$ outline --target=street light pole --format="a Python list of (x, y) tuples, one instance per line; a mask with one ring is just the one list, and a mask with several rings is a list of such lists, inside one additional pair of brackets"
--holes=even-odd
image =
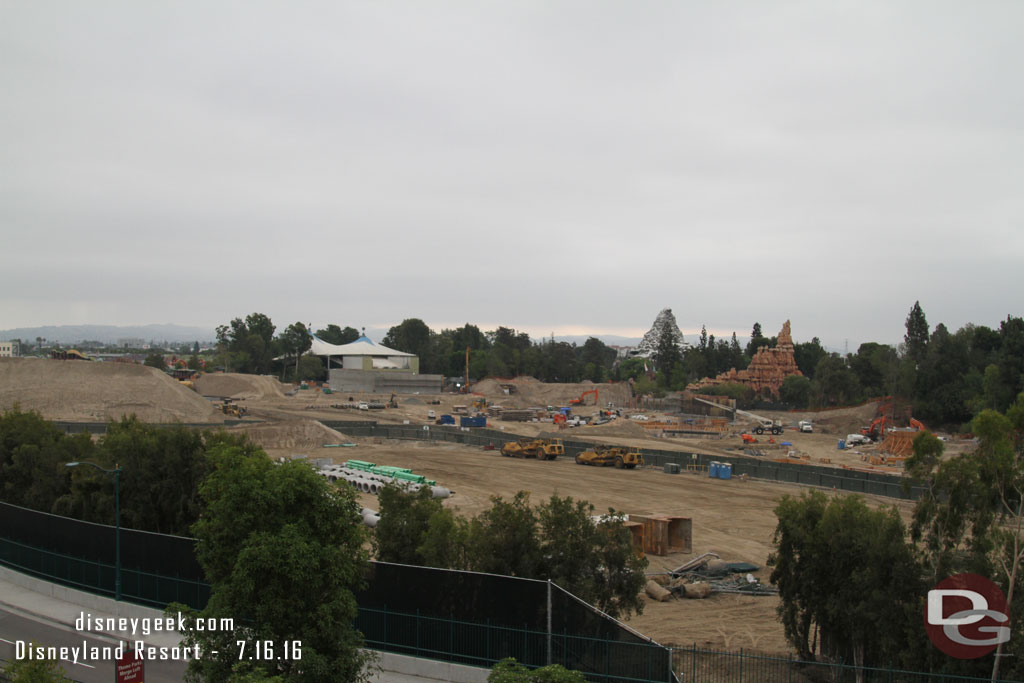
[(122, 470), (117, 464), (113, 470), (103, 468), (94, 463), (86, 461), (72, 462), (66, 463), (66, 467), (75, 467), (81, 465), (88, 465), (105, 473), (114, 475), (115, 483), (115, 520), (116, 524), (115, 543), (115, 600), (120, 602), (122, 594), (121, 571), (120, 544), (120, 528), (119, 483)]

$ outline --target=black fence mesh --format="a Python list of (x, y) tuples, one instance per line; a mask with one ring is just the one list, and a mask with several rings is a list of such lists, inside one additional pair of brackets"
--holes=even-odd
[[(488, 667), (509, 655), (530, 667), (555, 663), (587, 673), (589, 680), (612, 682), (639, 681), (672, 681), (670, 652), (546, 581), (383, 563), (370, 563), (365, 586), (356, 596), (360, 610), (357, 624), (370, 646), (387, 651)], [(114, 527), (89, 523), (0, 503), (0, 563), (23, 572), (79, 589), (110, 596), (114, 595)], [(122, 593), (125, 600), (159, 608), (171, 602), (182, 602), (200, 610), (209, 598), (209, 587), (195, 558), (195, 539), (121, 529)]]

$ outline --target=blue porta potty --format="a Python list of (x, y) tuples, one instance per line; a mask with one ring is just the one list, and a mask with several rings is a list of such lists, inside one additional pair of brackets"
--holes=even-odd
[(718, 474), (720, 466), (720, 462), (712, 461), (709, 465), (709, 478), (718, 478)]
[(731, 479), (732, 466), (731, 463), (720, 463), (719, 468), (719, 473), (718, 475), (720, 479)]
[(837, 448), (838, 446), (838, 450), (844, 450), (846, 446), (846, 443), (844, 439), (840, 439), (839, 438)]

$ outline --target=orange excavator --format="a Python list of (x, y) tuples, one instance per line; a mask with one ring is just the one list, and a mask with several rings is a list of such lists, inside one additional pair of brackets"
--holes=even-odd
[[(868, 437), (873, 441), (879, 441), (885, 438), (886, 433), (888, 430), (897, 428), (896, 420), (888, 414), (882, 414), (874, 419), (869, 426), (860, 429), (861, 434)], [(916, 431), (926, 431), (925, 425), (918, 420), (908, 415), (907, 422), (910, 428)]]
[(599, 392), (598, 388), (593, 390), (585, 391), (579, 397), (574, 399), (570, 399), (569, 404), (572, 405), (584, 405), (586, 397), (592, 394), (594, 397), (594, 405), (599, 405)]

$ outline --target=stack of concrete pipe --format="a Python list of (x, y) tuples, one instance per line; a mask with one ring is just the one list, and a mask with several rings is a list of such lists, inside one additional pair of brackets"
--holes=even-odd
[(434, 498), (448, 498), (451, 494), (450, 490), (440, 486), (423, 484), (405, 481), (396, 478), (337, 465), (332, 465), (320, 468), (319, 473), (331, 481), (346, 480), (357, 490), (364, 493), (377, 494), (385, 485), (396, 484), (410, 491), (415, 491), (424, 486), (428, 486)]

